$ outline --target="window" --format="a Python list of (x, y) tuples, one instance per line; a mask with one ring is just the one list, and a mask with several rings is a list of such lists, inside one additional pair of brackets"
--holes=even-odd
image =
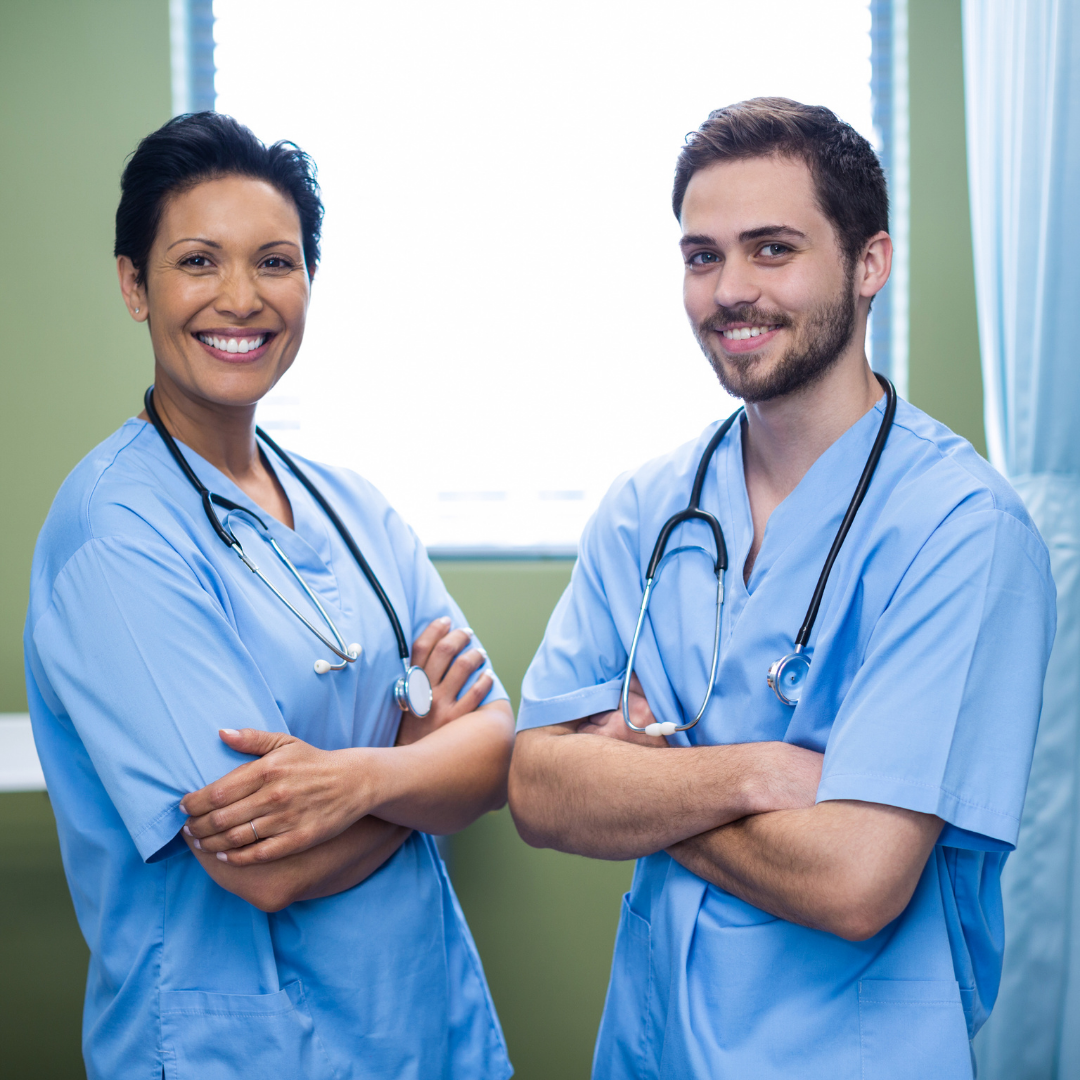
[(382, 489), (430, 547), (441, 549), (567, 550), (614, 477), (685, 441), (732, 408), (697, 348), (682, 310), (678, 229), (670, 208), (670, 179), (682, 138), (719, 105), (767, 92), (828, 105), (873, 140), (870, 0), (758, 0), (686, 0), (674, 7), (641, 2), (462, 0), (456, 3), (360, 4), (331, 0), (214, 0), (217, 108), (247, 123), (262, 139), (292, 138), (317, 161), (327, 209), (323, 263), (316, 278), (307, 336), (298, 362), (260, 409), (260, 421), (300, 453), (355, 468)]

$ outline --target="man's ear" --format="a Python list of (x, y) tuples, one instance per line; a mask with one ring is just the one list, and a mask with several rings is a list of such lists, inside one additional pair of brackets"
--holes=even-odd
[(119, 256), (117, 260), (117, 268), (120, 287), (124, 301), (133, 319), (138, 322), (145, 322), (149, 315), (145, 284), (138, 281), (139, 275), (131, 259), (127, 256)]
[(864, 298), (872, 298), (884, 287), (890, 275), (893, 255), (893, 247), (891, 238), (887, 232), (881, 231), (867, 241), (856, 263), (855, 272), (855, 283), (857, 295)]

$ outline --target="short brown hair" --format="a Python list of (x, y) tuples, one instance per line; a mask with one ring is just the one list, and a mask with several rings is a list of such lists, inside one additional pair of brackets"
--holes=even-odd
[(693, 174), (717, 162), (775, 155), (804, 160), (812, 175), (820, 208), (837, 230), (841, 248), (850, 264), (854, 262), (866, 241), (880, 231), (888, 231), (888, 195), (885, 177), (879, 161), (868, 141), (826, 107), (808, 106), (782, 97), (759, 97), (714, 110), (698, 130), (688, 135), (677, 161), (672, 199), (675, 216), (680, 220), (684, 195)]

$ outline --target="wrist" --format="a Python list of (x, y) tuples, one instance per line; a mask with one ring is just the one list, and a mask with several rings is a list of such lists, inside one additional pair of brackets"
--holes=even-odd
[(769, 750), (771, 743), (744, 743), (729, 745), (734, 771), (735, 812), (731, 820), (766, 812), (772, 809), (775, 765)]
[(338, 752), (347, 756), (348, 765), (345, 774), (345, 784), (344, 799), (349, 808), (349, 815), (354, 823), (376, 811), (379, 805), (385, 800), (384, 783), (377, 755), (380, 750), (370, 747), (356, 747)]

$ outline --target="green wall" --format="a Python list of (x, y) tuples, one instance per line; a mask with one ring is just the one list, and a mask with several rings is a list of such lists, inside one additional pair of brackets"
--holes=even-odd
[[(608, 863), (527, 847), (517, 836), (508, 810), (488, 815), (452, 839), (451, 875), (480, 952), (518, 1076), (522, 1080), (587, 1076), (608, 978), (621, 896), (629, 887), (633, 863)], [(483, 642), (517, 706), (518, 691), (527, 666), (541, 640), (548, 615), (569, 580), (571, 561), (438, 563), (440, 574)]]
[(985, 456), (982, 380), (977, 325), (967, 172), (960, 0), (908, 0), (910, 144), (910, 300), (909, 399), (968, 439)]
[[(0, 267), (0, 316), (5, 327), (0, 399), (0, 481), (6, 509), (0, 563), (0, 712), (24, 710), (20, 640), (32, 544), (57, 486), (77, 460), (135, 410), (151, 371), (144, 332), (129, 322), (118, 297), (110, 252), (119, 167), (137, 141), (169, 115), (168, 4), (163, 0), (5, 0), (0, 5), (0, 214), (9, 254)], [(519, 841), (506, 811), (486, 816), (452, 841), (452, 874), (485, 964), (519, 1077), (528, 1080), (585, 1076), (602, 1004), (620, 896), (629, 883), (630, 867), (530, 849)], [(911, 111), (911, 399), (982, 447), (982, 394), (975, 320), (964, 147), (959, 0), (909, 0)], [(67, 896), (46, 795), (0, 795), (0, 970), (9, 975), (0, 988), (0, 1060), (11, 1075), (66, 1078), (80, 1075), (78, 1033), (86, 955)], [(487, 646), (498, 671), (514, 695), (570, 569), (569, 562), (442, 562), (439, 569)]]
[(140, 390), (152, 379), (145, 328), (135, 326), (122, 307), (111, 252), (120, 165), (142, 137), (170, 116), (169, 24), (167, 0), (4, 0), (0, 5), (0, 230), (6, 253), (0, 264), (0, 323), (3, 327), (0, 408), (0, 489), (3, 493), (4, 532), (0, 574), (0, 711), (25, 711), (21, 641), (33, 544), (57, 487), (76, 462), (138, 408)]

